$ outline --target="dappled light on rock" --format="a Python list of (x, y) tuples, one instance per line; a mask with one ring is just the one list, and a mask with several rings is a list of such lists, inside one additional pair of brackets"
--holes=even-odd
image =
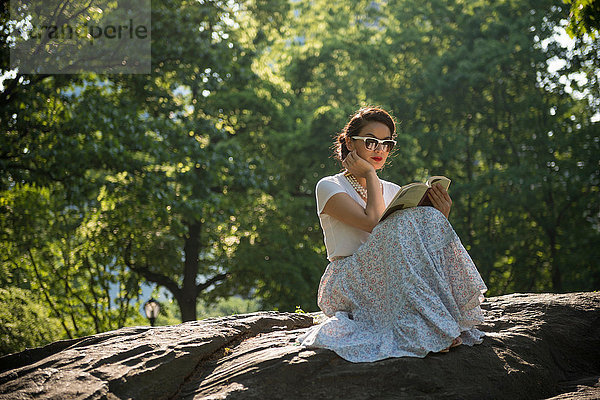
[(29, 398), (94, 399), (312, 399), (334, 398), (353, 399), (392, 397), (397, 398), (456, 399), (587, 399), (600, 398), (600, 292), (559, 294), (516, 294), (490, 298), (482, 305), (486, 320), (479, 328), (487, 334), (482, 344), (474, 347), (460, 346), (445, 354), (430, 354), (423, 358), (392, 358), (372, 363), (349, 363), (329, 350), (305, 348), (296, 344), (296, 338), (324, 316), (318, 314), (263, 312), (190, 322), (174, 326), (125, 328), (84, 338), (58, 342), (0, 358), (0, 399)]

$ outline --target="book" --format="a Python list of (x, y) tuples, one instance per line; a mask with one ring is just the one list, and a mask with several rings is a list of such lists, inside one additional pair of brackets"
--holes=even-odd
[(449, 188), (451, 181), (449, 178), (442, 176), (431, 176), (425, 183), (419, 182), (411, 183), (402, 187), (389, 204), (379, 220), (380, 223), (391, 214), (396, 211), (419, 206), (433, 206), (427, 194), (428, 191), (434, 183), (440, 183), (445, 190)]

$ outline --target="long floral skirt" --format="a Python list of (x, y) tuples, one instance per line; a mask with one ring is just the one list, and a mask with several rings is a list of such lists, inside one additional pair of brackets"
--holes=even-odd
[(318, 305), (328, 319), (310, 329), (298, 338), (299, 343), (305, 346), (331, 349), (350, 362), (370, 362), (391, 357), (424, 357), (430, 352), (436, 352), (449, 347), (455, 337), (460, 336), (466, 346), (481, 343), (484, 334), (473, 326), (484, 321), (480, 306), (487, 288), (473, 262), (446, 217), (434, 207), (415, 207), (396, 212), (374, 228), (368, 239), (352, 256), (331, 262), (322, 276), (318, 293)]

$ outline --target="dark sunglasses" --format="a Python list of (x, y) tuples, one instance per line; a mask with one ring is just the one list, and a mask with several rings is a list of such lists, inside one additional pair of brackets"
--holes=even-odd
[(391, 151), (397, 142), (394, 140), (388, 139), (382, 140), (371, 137), (367, 137), (353, 136), (350, 138), (355, 139), (364, 140), (366, 149), (371, 150), (376, 150), (380, 144), (382, 146), (382, 151), (387, 152)]

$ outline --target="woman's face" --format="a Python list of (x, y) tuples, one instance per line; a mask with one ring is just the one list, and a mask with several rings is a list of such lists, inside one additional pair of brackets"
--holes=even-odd
[[(360, 139), (352, 139), (348, 136), (346, 139), (346, 145), (350, 151), (356, 150), (357, 154), (362, 158), (371, 163), (376, 170), (381, 169), (384, 165), (390, 152), (382, 150), (383, 146), (379, 145), (373, 150), (368, 150), (365, 146), (365, 141)], [(381, 140), (388, 139), (392, 139), (391, 133), (387, 125), (380, 122), (372, 121), (365, 125), (357, 136), (366, 137), (373, 137)]]

